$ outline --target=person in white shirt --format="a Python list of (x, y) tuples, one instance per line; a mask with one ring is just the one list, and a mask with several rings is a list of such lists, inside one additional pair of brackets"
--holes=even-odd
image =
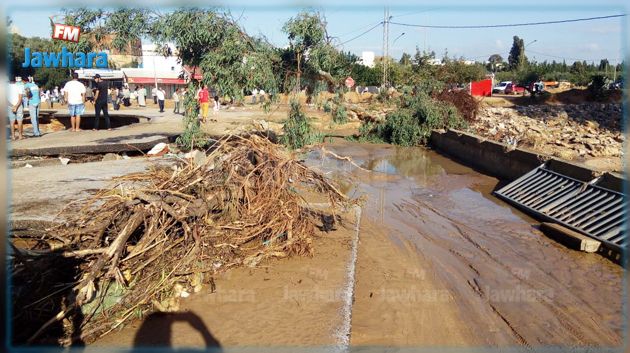
[(264, 90), (262, 89), (260, 89), (259, 93), (260, 97), (259, 102), (263, 103), (264, 102), (266, 97), (265, 94), (266, 94)]
[(15, 130), (14, 130), (16, 121), (17, 121), (18, 139), (23, 139), (23, 127), (22, 123), (23, 119), (23, 92), (20, 87), (20, 86), (16, 84), (16, 80), (14, 78), (10, 83), (8, 89), (7, 96), (8, 100), (7, 109), (9, 119), (11, 127), (11, 139), (15, 141)]
[(159, 112), (164, 112), (164, 108), (165, 92), (162, 88), (158, 88), (156, 91), (156, 96), (158, 101), (159, 107), (160, 108)]
[(63, 89), (64, 93), (64, 100), (68, 103), (69, 113), (71, 117), (71, 131), (80, 132), (80, 119), (85, 109), (85, 100), (86, 88), (78, 79), (78, 72), (72, 73), (73, 80), (67, 82)]
[(258, 93), (259, 93), (257, 88), (254, 88), (252, 91), (252, 104), (256, 104), (257, 97)]

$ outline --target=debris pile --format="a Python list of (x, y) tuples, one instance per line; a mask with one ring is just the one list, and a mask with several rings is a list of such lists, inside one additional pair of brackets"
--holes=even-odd
[[(321, 219), (330, 219), (332, 215), (311, 209), (302, 197), (306, 192), (328, 199), (334, 208), (347, 206), (350, 201), (321, 174), (306, 167), (287, 152), (259, 135), (246, 136), (228, 136), (217, 141), (203, 162), (185, 162), (172, 167), (159, 165), (146, 172), (129, 175), (116, 179), (117, 186), (101, 192), (85, 202), (84, 211), (66, 216), (64, 223), (49, 230), (33, 244), (14, 243), (13, 273), (16, 289), (13, 294), (15, 313), (25, 325), (18, 334), (28, 343), (56, 343), (69, 346), (74, 340), (90, 341), (126, 324), (131, 319), (153, 310), (177, 310), (176, 296), (184, 297), (208, 283), (214, 288), (213, 275), (235, 266), (255, 266), (266, 259), (312, 254), (312, 236)], [(64, 261), (68, 271), (74, 271), (71, 288), (41, 288), (43, 277), (31, 275), (61, 269), (55, 262)], [(59, 308), (35, 327), (28, 318), (55, 305)], [(61, 326), (62, 335), (51, 333), (53, 325)], [(33, 296), (43, 290), (45, 295)]]
[(484, 107), (478, 114), (479, 119), (470, 125), (470, 130), (474, 133), (492, 140), (504, 143), (516, 147), (525, 147), (536, 151), (568, 160), (584, 160), (590, 158), (611, 158), (616, 160), (619, 168), (621, 167), (622, 146), (625, 138), (621, 130), (622, 113), (620, 104), (577, 104), (575, 105), (543, 105), (519, 106), (512, 108)]

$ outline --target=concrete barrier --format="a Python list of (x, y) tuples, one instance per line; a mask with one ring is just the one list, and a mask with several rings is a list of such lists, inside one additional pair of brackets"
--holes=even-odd
[(462, 163), (485, 173), (507, 181), (512, 181), (544, 163), (547, 162), (547, 168), (551, 170), (581, 181), (588, 182), (599, 177), (597, 185), (619, 192), (623, 192), (623, 184), (628, 181), (620, 175), (598, 172), (581, 165), (558, 159), (522, 148), (512, 148), (504, 144), (487, 140), (476, 135), (456, 130), (439, 131), (433, 130), (429, 142), (431, 147), (442, 153), (447, 155)]

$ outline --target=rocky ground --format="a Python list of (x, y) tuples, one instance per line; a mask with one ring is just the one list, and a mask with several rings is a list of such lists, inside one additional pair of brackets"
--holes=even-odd
[(622, 156), (622, 150), (625, 137), (622, 131), (622, 105), (618, 103), (602, 104), (583, 104), (549, 105), (539, 105), (504, 107), (482, 107), (478, 115), (478, 120), (469, 127), (470, 131), (483, 137), (517, 147), (524, 147), (538, 152), (568, 160), (583, 162), (590, 160), (605, 160), (601, 169), (616, 171), (623, 171)]

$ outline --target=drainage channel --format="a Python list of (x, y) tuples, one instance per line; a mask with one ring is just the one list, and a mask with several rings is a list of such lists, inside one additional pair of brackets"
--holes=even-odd
[(543, 164), (495, 192), (498, 197), (517, 207), (542, 219), (558, 223), (568, 228), (600, 241), (610, 248), (618, 252), (627, 244), (627, 200), (624, 194), (597, 185), (599, 179), (597, 178), (589, 182), (584, 182), (550, 170)]

